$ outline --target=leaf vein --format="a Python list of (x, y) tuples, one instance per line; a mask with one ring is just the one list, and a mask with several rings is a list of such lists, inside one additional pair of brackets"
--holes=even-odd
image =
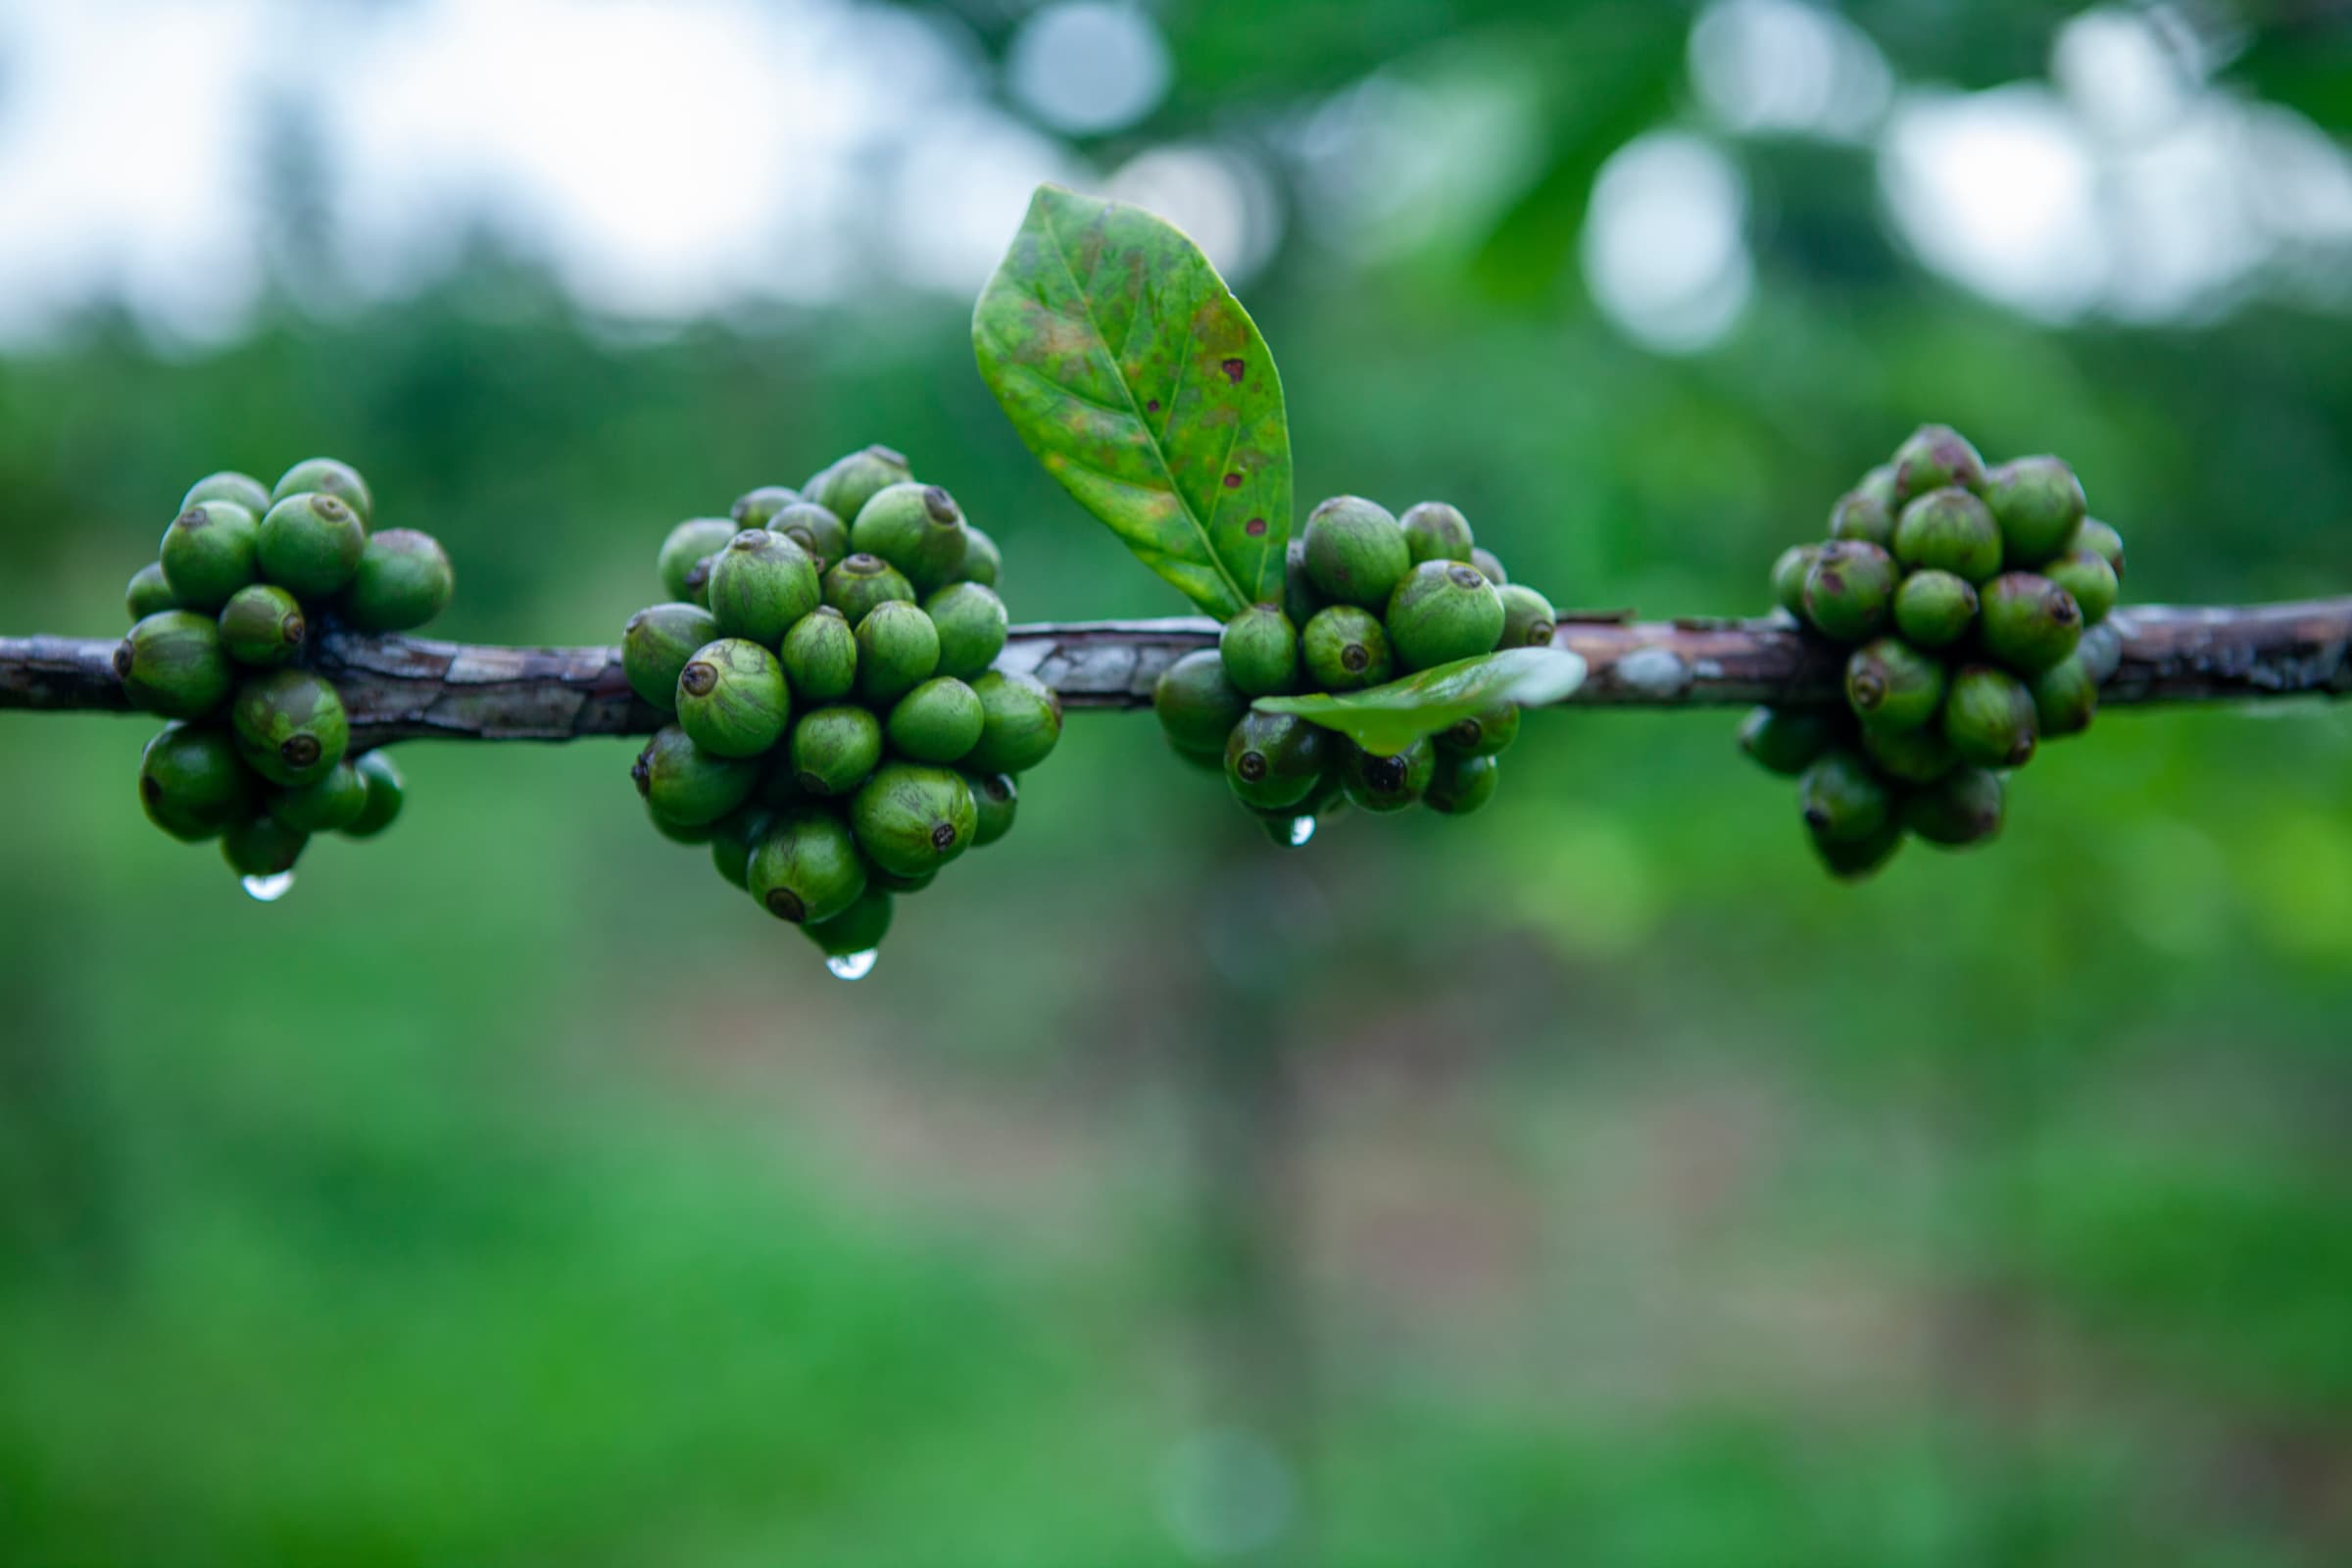
[[(1238, 608), (1250, 602), (1225, 564), (1204, 522), (1175, 484), (1173, 468), (1168, 462), (1161, 438), (1151, 435), (1123, 368), (1114, 363), (1113, 368), (1131, 415), (1145, 430), (1152, 458), (1168, 481), (1166, 487), (1199, 539), (1213, 571), (1232, 595), (1232, 603)], [(1046, 240), (1076, 295), (1102, 352), (1108, 354), (1108, 342), (1091, 296), (1080, 286), (1062, 239), (1049, 220), (1043, 223)], [(1175, 400), (1169, 400), (1172, 413)]]

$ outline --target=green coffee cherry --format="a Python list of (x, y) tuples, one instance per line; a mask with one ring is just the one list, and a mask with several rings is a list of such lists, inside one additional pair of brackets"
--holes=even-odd
[(1497, 591), (1504, 612), (1504, 623), (1496, 648), (1550, 647), (1556, 631), (1556, 615), (1549, 602), (1536, 590), (1523, 585), (1505, 585)]
[(1508, 574), (1498, 557), (1480, 546), (1472, 550), (1469, 562), (1499, 589), (1509, 584)]
[(1920, 496), (1903, 509), (1895, 528), (1893, 556), (1909, 570), (1945, 570), (1980, 585), (2000, 571), (2002, 561), (2002, 541), (1998, 526), (1983, 502), (1966, 490), (1948, 486)]
[(774, 823), (774, 812), (755, 804), (740, 808), (710, 826), (709, 841), (713, 867), (724, 881), (748, 892), (750, 866), (753, 851)]
[(886, 487), (866, 502), (850, 527), (852, 551), (878, 556), (900, 570), (917, 592), (929, 592), (953, 580), (961, 564), (966, 546), (962, 515), (952, 496), (943, 488), (906, 482)]
[(1003, 603), (993, 589), (976, 582), (960, 582), (939, 589), (924, 602), (924, 610), (934, 623), (940, 643), (938, 673), (966, 681), (976, 677), (992, 664), (1006, 643), (1009, 620)]
[(1005, 836), (1013, 825), (1017, 808), (1018, 790), (1014, 778), (1007, 774), (968, 774), (964, 775), (975, 802), (976, 819), (973, 847), (984, 847)]
[(302, 492), (278, 501), (262, 520), (258, 535), (258, 564), (262, 578), (305, 597), (321, 597), (340, 592), (354, 577), (367, 545), (367, 529), (361, 514), (338, 497), (320, 492)]
[(2034, 572), (2006, 572), (1988, 581), (1983, 589), (1980, 640), (1986, 653), (2016, 671), (2030, 674), (2046, 668), (2072, 656), (2080, 642), (2084, 618), (2072, 595), (2050, 578)]
[(1503, 702), (1462, 719), (1433, 738), (1436, 746), (1442, 754), (1461, 756), (1494, 756), (1506, 750), (1517, 738), (1521, 723), (1520, 710), (1516, 705)]
[(1886, 548), (1891, 547), (1895, 522), (1893, 514), (1886, 504), (1875, 496), (1855, 490), (1840, 498), (1833, 507), (1830, 518), (1829, 535), (1834, 539), (1857, 540)]
[(1250, 697), (1285, 694), (1295, 690), (1299, 672), (1298, 639), (1297, 629), (1281, 608), (1272, 604), (1259, 604), (1245, 609), (1226, 621), (1219, 635), (1219, 652), (1228, 677), (1236, 689)]
[(889, 601), (878, 605), (856, 625), (857, 654), (856, 690), (860, 701), (878, 709), (887, 708), (936, 671), (940, 655), (939, 635), (927, 614), (910, 602)]
[(2005, 786), (1996, 772), (1974, 766), (1959, 768), (1932, 786), (1912, 793), (1901, 809), (1902, 826), (1925, 841), (1943, 847), (1961, 847), (1989, 841), (1999, 833), (2004, 817)]
[(1900, 509), (1895, 467), (1890, 464), (1875, 466), (1866, 473), (1854, 488), (1854, 493), (1862, 495), (1874, 501), (1891, 516), (1899, 513)]
[(766, 527), (791, 539), (808, 554), (820, 572), (850, 554), (848, 526), (825, 508), (808, 502), (796, 502), (784, 507), (767, 519)]
[(1840, 881), (1857, 882), (1866, 879), (1884, 867), (1900, 849), (1905, 833), (1899, 823), (1889, 821), (1877, 832), (1865, 838), (1849, 842), (1813, 841), (1817, 857), (1831, 873)]
[(1969, 665), (1959, 670), (1952, 678), (1942, 718), (1943, 732), (1963, 760), (1983, 768), (2016, 768), (2031, 760), (2038, 739), (2038, 719), (2031, 691), (2013, 675), (1988, 665)]
[(1826, 752), (1799, 779), (1798, 796), (1801, 814), (1816, 840), (1826, 843), (1851, 844), (1869, 840), (1886, 825), (1894, 805), (1890, 792), (1859, 754), (1841, 748)]
[(334, 459), (315, 458), (295, 465), (282, 475), (270, 492), (270, 501), (272, 508), (290, 498), (305, 493), (330, 495), (351, 510), (365, 526), (373, 520), (373, 504), (369, 487), (356, 469)]
[(1895, 564), (1882, 548), (1861, 541), (1837, 541), (1820, 547), (1806, 575), (1803, 598), (1806, 618), (1825, 635), (1839, 641), (1858, 642), (1872, 635), (1886, 621), (1897, 583)]
[(715, 832), (715, 825), (710, 823), (688, 824), (672, 821), (654, 808), (649, 801), (647, 805), (647, 816), (649, 821), (661, 835), (671, 842), (688, 847), (704, 847), (712, 842)]
[(239, 760), (228, 737), (217, 730), (173, 722), (150, 740), (142, 754), (138, 787), (141, 804), (149, 819), (171, 836), (188, 843), (219, 836), (229, 824), (250, 812), (253, 793), (251, 776)]
[(761, 769), (757, 760), (720, 758), (700, 748), (679, 725), (670, 724), (656, 732), (636, 760), (630, 775), (651, 810), (667, 822), (690, 828), (708, 826), (745, 803), (760, 780)]
[(2063, 552), (2086, 514), (2082, 487), (2071, 468), (2056, 457), (2038, 456), (2013, 460), (1988, 471), (1982, 496), (1997, 521), (2003, 538), (2004, 560), (2013, 566), (2036, 566)]
[(1974, 492), (1983, 486), (1985, 475), (1982, 458), (1968, 441), (1946, 425), (1923, 425), (1897, 449), (1893, 462), (1895, 499), (1904, 506), (1940, 488), (1955, 487)]
[(990, 669), (970, 683), (984, 710), (981, 739), (962, 759), (965, 769), (976, 772), (1020, 774), (1038, 765), (1057, 745), (1064, 720), (1059, 695), (1030, 675)]
[(999, 585), (1002, 573), (1001, 552), (993, 539), (967, 520), (965, 525), (966, 545), (964, 560), (959, 572), (959, 579), (995, 589)]
[(984, 719), (981, 700), (967, 683), (953, 677), (935, 677), (919, 683), (891, 709), (885, 729), (892, 749), (899, 755), (919, 762), (952, 763), (967, 755), (980, 740)]
[(334, 685), (316, 675), (299, 669), (278, 669), (248, 678), (237, 690), (230, 710), (231, 725), (241, 757), (249, 766), (279, 788), (292, 788), (311, 783), (332, 769), (345, 757), (349, 742), (348, 718)]
[(1351, 744), (1345, 746), (1340, 770), (1343, 790), (1350, 803), (1371, 812), (1384, 813), (1405, 809), (1420, 802), (1432, 779), (1436, 764), (1436, 751), (1425, 738), (1393, 756), (1378, 756)]
[(1296, 715), (1251, 710), (1235, 725), (1227, 742), (1225, 772), (1233, 792), (1245, 805), (1261, 809), (1276, 809), (1296, 806), (1312, 794), (1337, 748), (1329, 732)]
[(1978, 590), (1964, 578), (1943, 570), (1921, 570), (1907, 575), (1898, 586), (1892, 610), (1895, 628), (1906, 641), (1920, 648), (1942, 649), (1957, 643), (1973, 626), (1981, 605)]
[(746, 882), (753, 897), (772, 914), (794, 923), (822, 922), (845, 912), (866, 889), (868, 871), (848, 826), (830, 810), (807, 807), (777, 813), (751, 852)]
[(881, 604), (891, 602), (914, 603), (916, 595), (906, 577), (878, 556), (855, 552), (830, 567), (822, 578), (823, 602), (839, 611), (855, 626)]
[(367, 800), (359, 815), (342, 829), (347, 837), (358, 839), (373, 837), (386, 829), (397, 819), (405, 801), (405, 783), (400, 772), (385, 753), (379, 750), (366, 753), (355, 765), (367, 789)]
[(241, 507), (257, 519), (270, 510), (272, 500), (270, 490), (255, 477), (232, 470), (223, 470), (206, 476), (190, 488), (179, 504), (182, 512), (203, 502), (220, 501)]
[(1442, 755), (1437, 758), (1423, 797), (1423, 805), (1447, 816), (1468, 814), (1484, 807), (1494, 796), (1499, 776), (1498, 760), (1494, 756)]
[(2112, 621), (2102, 621), (2087, 628), (2076, 655), (2095, 684), (2103, 685), (2116, 674), (2122, 662), (2123, 643), (2121, 632)]
[(125, 607), (131, 620), (135, 621), (165, 611), (181, 608), (163, 573), (160, 563), (151, 563), (138, 570), (128, 582), (125, 593)]
[(874, 865), (898, 878), (915, 878), (933, 873), (965, 851), (977, 834), (977, 813), (972, 792), (962, 775), (943, 768), (894, 761), (883, 764), (853, 797), (849, 816), (858, 846)]
[(1231, 729), (1249, 710), (1250, 699), (1231, 683), (1217, 650), (1200, 650), (1181, 657), (1164, 670), (1153, 687), (1153, 709), (1168, 739), (1179, 752), (1196, 758), (1213, 756), (1221, 772), (1223, 749)]
[(166, 529), (159, 551), (159, 566), (175, 602), (186, 608), (216, 613), (235, 592), (256, 579), (260, 523), (253, 513), (226, 501), (204, 501), (183, 510)]
[(2074, 599), (2085, 627), (2104, 623), (2120, 597), (2120, 585), (2115, 569), (2103, 556), (2088, 548), (2076, 548), (2043, 567), (2045, 576)]
[(2028, 683), (2034, 702), (2039, 733), (2044, 739), (2058, 739), (2082, 733), (2090, 727), (2098, 706), (2098, 684), (2080, 652), (2033, 676)]
[(894, 895), (869, 877), (868, 887), (841, 913), (825, 921), (804, 924), (801, 930), (829, 957), (848, 957), (877, 950), (887, 936), (894, 912)]
[(1295, 626), (1302, 629), (1315, 612), (1326, 607), (1327, 602), (1315, 585), (1305, 564), (1303, 537), (1292, 539), (1286, 548), (1283, 608)]
[(1391, 679), (1394, 668), (1388, 638), (1377, 616), (1352, 605), (1334, 605), (1316, 612), (1306, 623), (1301, 638), (1307, 687), (1318, 692), (1339, 693), (1381, 685)]
[(883, 732), (881, 722), (865, 708), (837, 704), (807, 713), (793, 729), (789, 752), (794, 779), (802, 793), (815, 798), (850, 795), (871, 775), (882, 760)]
[(718, 639), (698, 650), (680, 671), (674, 706), (679, 725), (700, 748), (719, 758), (757, 758), (781, 740), (792, 711), (785, 672), (776, 656), (759, 643), (740, 637)]
[(1740, 750), (1765, 770), (1787, 776), (1800, 775), (1844, 734), (1846, 728), (1828, 713), (1813, 710), (1757, 707), (1743, 720), (1738, 737)]
[[(771, 526), (778, 513), (800, 502), (800, 494), (788, 486), (768, 485), (755, 488), (739, 497), (730, 510), (730, 518), (739, 528)], [(778, 527), (779, 532), (789, 531)]]
[(306, 785), (277, 792), (269, 802), (268, 810), (286, 826), (307, 834), (341, 830), (359, 819), (368, 803), (368, 784), (348, 758)]
[(222, 644), (229, 656), (239, 663), (257, 667), (270, 667), (288, 662), (300, 653), (307, 637), (308, 624), (297, 599), (283, 588), (253, 583), (233, 594), (218, 616)]
[(824, 604), (802, 618), (786, 633), (782, 646), (782, 662), (793, 691), (806, 702), (830, 702), (849, 695), (854, 690), (858, 656), (855, 632), (843, 612)]
[(700, 559), (691, 565), (685, 574), (682, 598), (696, 607), (708, 609), (710, 603), (708, 590), (710, 575), (717, 557), (714, 553)]
[(872, 497), (890, 486), (912, 480), (906, 458), (889, 447), (875, 445), (847, 456), (812, 477), (802, 489), (803, 499), (823, 506), (841, 519), (854, 519)]
[(1472, 562), (1474, 543), (1471, 527), (1459, 510), (1444, 502), (1422, 502), (1408, 509), (1399, 520), (1405, 535), (1409, 559), (1414, 564), (1434, 561)]
[(711, 561), (708, 583), (709, 604), (724, 634), (775, 648), (793, 625), (823, 601), (819, 578), (812, 558), (789, 537), (761, 527), (739, 531)]
[[(1409, 671), (1489, 654), (1505, 635), (1506, 594), (1512, 596), (1515, 610), (1523, 600), (1542, 600), (1523, 586), (1498, 591), (1474, 568), (1460, 562), (1433, 560), (1412, 567), (1398, 585), (1388, 606), (1384, 621), (1395, 657)], [(1546, 612), (1541, 619), (1548, 642), (1549, 618)], [(1520, 611), (1517, 617), (1525, 621), (1528, 612)]]
[(2093, 518), (2085, 518), (2069, 543), (2066, 553), (2081, 550), (2088, 550), (2108, 563), (2120, 582), (2126, 573), (2125, 548), (2123, 539), (2119, 532), (2107, 523)]
[(1413, 562), (1401, 526), (1386, 510), (1363, 498), (1345, 496), (1326, 500), (1311, 512), (1304, 530), (1304, 562), (1318, 592), (1331, 601), (1378, 612), (1384, 610)]
[(1943, 699), (1946, 686), (1945, 665), (1896, 638), (1881, 637), (1861, 647), (1848, 659), (1843, 685), (1849, 708), (1867, 726), (1897, 730), (1917, 728), (1934, 717)]
[(291, 870), (308, 843), (308, 835), (284, 824), (266, 811), (255, 810), (235, 819), (225, 829), (222, 836), (223, 858), (234, 872), (243, 877), (271, 877)]
[(217, 622), (212, 616), (183, 609), (156, 612), (136, 622), (115, 652), (112, 664), (133, 706), (168, 717), (194, 718), (212, 711), (229, 693), (233, 670)]
[(447, 554), (432, 535), (410, 529), (392, 529), (372, 534), (367, 541), (357, 569), (343, 597), (342, 613), (359, 630), (383, 633), (413, 630), (428, 623), (446, 609), (454, 596), (454, 572)]
[(622, 664), (628, 684), (638, 697), (665, 712), (675, 712), (679, 677), (696, 651), (719, 639), (720, 634), (715, 617), (704, 609), (690, 604), (671, 602), (649, 607), (630, 616), (621, 639)]
[(877, 888), (894, 895), (905, 895), (922, 892), (937, 879), (937, 870), (911, 875), (901, 875), (884, 869), (869, 860), (868, 873), (869, 888)]
[(1795, 545), (1785, 550), (1777, 559), (1771, 571), (1771, 585), (1774, 603), (1801, 620), (1805, 615), (1803, 590), (1806, 579), (1821, 551), (1819, 545)]
[(657, 570), (664, 591), (675, 601), (690, 602), (698, 598), (691, 576), (698, 564), (725, 548), (741, 529), (731, 519), (696, 518), (680, 522), (666, 536), (658, 554)]
[(1918, 727), (1898, 730), (1865, 727), (1860, 735), (1862, 750), (1881, 773), (1904, 783), (1927, 784), (1941, 778), (1959, 764), (1960, 759), (1938, 725), (1929, 723)]

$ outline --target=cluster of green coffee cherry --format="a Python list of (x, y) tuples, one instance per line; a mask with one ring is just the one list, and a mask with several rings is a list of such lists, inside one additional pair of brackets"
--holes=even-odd
[(1974, 447), (1950, 427), (1925, 426), (1832, 508), (1829, 542), (1790, 548), (1773, 567), (1775, 600), (1807, 629), (1852, 650), (1843, 668), (1844, 708), (1830, 710), (1756, 709), (1740, 736), (1746, 754), (1771, 771), (1799, 777), (1799, 807), (1823, 861), (1839, 878), (1862, 878), (1886, 863), (1909, 835), (1948, 848), (1984, 843), (2003, 825), (2006, 773), (2030, 761), (2040, 741), (2081, 734), (2093, 721), (2100, 686), (2118, 667), (2122, 637), (2107, 618), (2118, 601), (2125, 558), (2120, 534), (2087, 514), (2083, 490), (2070, 467), (2054, 457), (2026, 457), (1988, 469)]
[(135, 623), (115, 654), (114, 667), (133, 705), (172, 720), (144, 751), (139, 777), (141, 804), (156, 826), (185, 842), (220, 839), (226, 861), (258, 899), (278, 897), (312, 835), (332, 830), (360, 839), (381, 832), (401, 810), (401, 776), (380, 751), (350, 758), (348, 717), (334, 684), (307, 667), (315, 638), (329, 623), (375, 633), (421, 627), (447, 607), (455, 586), (450, 561), (433, 537), (407, 528), (373, 531), (369, 487), (352, 466), (330, 458), (298, 463), (271, 487), (242, 472), (216, 472), (191, 487), (162, 538), (158, 561), (139, 569), (127, 586), (126, 607)]
[(861, 975), (891, 923), (894, 895), (919, 891), (966, 849), (995, 842), (1012, 826), (1017, 775), (1041, 763), (1060, 738), (1060, 699), (1033, 677), (993, 667), (1008, 637), (997, 548), (943, 489), (914, 480), (903, 456), (872, 446), (834, 463), (799, 489), (767, 485), (742, 496), (729, 518), (689, 519), (672, 530), (660, 551), (659, 573), (673, 601), (644, 609), (628, 620), (621, 643), (627, 681), (644, 701), (674, 716), (637, 757), (632, 775), (658, 830), (684, 844), (709, 844), (718, 872), (774, 915), (799, 925), (845, 977)]
[(1463, 514), (1444, 502), (1423, 502), (1398, 518), (1371, 501), (1346, 495), (1321, 502), (1287, 554), (1283, 604), (1255, 604), (1225, 621), (1216, 651), (1201, 650), (1173, 662), (1156, 684), (1153, 705), (1172, 748), (1200, 766), (1224, 773), (1233, 793), (1281, 843), (1303, 845), (1317, 822), (1353, 806), (1384, 814), (1421, 804), (1446, 814), (1464, 814), (1486, 805), (1497, 787), (1499, 755), (1518, 735), (1519, 710), (1502, 703), (1393, 757), (1368, 753), (1344, 736), (1298, 717), (1252, 709), (1253, 698), (1300, 693), (1343, 693), (1376, 687), (1403, 675), (1510, 647), (1548, 646), (1555, 631), (1554, 611), (1539, 592), (1510, 582), (1498, 559), (1476, 544)]

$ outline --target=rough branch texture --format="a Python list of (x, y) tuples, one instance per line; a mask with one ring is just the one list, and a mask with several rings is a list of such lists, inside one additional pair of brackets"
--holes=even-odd
[[(315, 665), (340, 687), (360, 748), (421, 737), (542, 741), (650, 733), (662, 716), (629, 693), (614, 648), (530, 649), (468, 646), (419, 639), (333, 634), (323, 640)], [(2194, 609), (2144, 607), (2116, 612), (2125, 640), (2123, 662), (2101, 699), (2111, 705), (2352, 695), (2352, 598), (2246, 608)], [(1595, 615), (1563, 623), (1556, 643), (1587, 658), (1592, 673), (1574, 705), (1626, 707), (1813, 705), (1837, 700), (1839, 657), (1781, 620), (1640, 622)], [(1176, 657), (1215, 644), (1214, 622), (1189, 618), (1015, 626), (1003, 662), (1046, 680), (1072, 707), (1121, 709), (1147, 707), (1155, 678)], [(114, 640), (0, 637), (0, 710), (128, 710), (111, 665)]]

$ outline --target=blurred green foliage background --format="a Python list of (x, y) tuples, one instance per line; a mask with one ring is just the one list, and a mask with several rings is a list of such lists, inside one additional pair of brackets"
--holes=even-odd
[[(388, 840), (316, 847), (283, 905), (248, 904), (211, 852), (172, 845), (138, 819), (134, 720), (0, 714), (0, 1560), (28, 1564), (1303, 1564), (1709, 1568), (2168, 1562), (2284, 1568), (2352, 1556), (2352, 713), (2116, 712), (2019, 778), (2003, 842), (1961, 858), (1913, 851), (1860, 890), (1815, 871), (1787, 786), (1743, 767), (1725, 712), (1557, 715), (1528, 726), (1495, 807), (1469, 820), (1350, 821), (1284, 855), (1137, 717), (1077, 714), (1011, 838), (905, 905), (875, 977), (851, 986), (642, 821), (623, 744), (402, 747), (411, 807)], [(2300, 252), (2156, 310), (2087, 295), (2056, 310), (1966, 288), (1900, 227), (1906, 172), (1882, 141), (1726, 122), (1683, 5), (1267, 1), (1156, 7), (1167, 89), (1140, 121), (1054, 141), (1095, 171), (1159, 146), (1212, 147), (1273, 212), (1243, 291), (1284, 366), (1302, 493), (1454, 498), (1513, 569), (1563, 605), (1752, 613), (1770, 559), (1920, 419), (1950, 419), (1994, 455), (2061, 451), (2132, 544), (2132, 598), (2220, 602), (2352, 590), (2352, 321)], [(0, 358), (0, 627), (110, 636), (125, 580), (195, 475), (334, 451), (367, 469), (383, 514), (447, 542), (462, 589), (438, 635), (507, 643), (605, 642), (647, 600), (662, 531), (872, 439), (902, 447), (1002, 542), (1016, 620), (1180, 611), (1022, 452), (971, 369), (965, 296), (877, 281), (839, 303), (643, 329), (577, 306), (536, 258), (485, 239), (416, 295), (314, 309), (322, 262), (280, 247), (261, 311), (231, 341), (175, 346), (105, 303)], [(1629, 140), (1664, 129), (1709, 149), (1740, 181), (1741, 299), (1702, 343), (1662, 344), (1595, 294), (1592, 193)], [(2336, 139), (2352, 128), (2352, 43), (2303, 7), (2123, 11), (2191, 60), (2198, 101), (2265, 108)], [(2066, 11), (1878, 1), (1847, 12), (1902, 93), (2047, 90)], [(1519, 126), (1509, 167), (1432, 215), (1333, 208), (1315, 171), (1336, 125), (1416, 110), (1477, 141), (1506, 98)], [(934, 11), (986, 87), (1029, 19), (976, 0)], [(1355, 176), (1376, 194), (1423, 188), (1377, 157)]]

